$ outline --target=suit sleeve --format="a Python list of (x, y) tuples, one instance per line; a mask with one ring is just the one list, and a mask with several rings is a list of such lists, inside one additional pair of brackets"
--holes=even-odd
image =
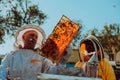
[[(99, 74), (101, 74), (102, 79), (105, 80), (116, 80), (115, 72), (114, 71), (111, 65), (108, 60), (104, 59), (105, 60), (100, 61), (99, 70)], [(100, 72), (100, 70), (101, 70), (101, 71)]]
[(7, 67), (10, 67), (10, 63), (9, 65), (10, 61), (10, 55), (8, 53), (2, 60), (0, 67), (0, 79), (5, 80), (6, 80), (7, 72)]
[(106, 62), (107, 66), (106, 64), (106, 71), (107, 69), (106, 74), (106, 80), (116, 80), (116, 78), (115, 73), (111, 65), (107, 60)]
[(42, 71), (43, 73), (47, 73), (48, 70), (53, 66), (54, 66), (54, 65), (51, 60), (50, 60), (46, 58), (44, 58), (42, 65)]
[(8, 54), (2, 59), (1, 65), (5, 68), (10, 67), (10, 63), (11, 61), (12, 55)]

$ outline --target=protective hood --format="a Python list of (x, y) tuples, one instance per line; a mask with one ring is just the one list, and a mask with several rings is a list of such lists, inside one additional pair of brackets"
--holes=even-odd
[(32, 25), (33, 24), (28, 24), (22, 27), (16, 32), (15, 37), (15, 41), (14, 45), (15, 49), (19, 49), (19, 47), (20, 45), (23, 49), (24, 45), (22, 37), (25, 32), (32, 30), (36, 31), (38, 35), (38, 39), (36, 44), (34, 48), (35, 49), (39, 48), (40, 50), (42, 46), (42, 45), (45, 41), (46, 40), (46, 36), (44, 30), (38, 26)]
[[(96, 37), (91, 35), (92, 36), (89, 36), (81, 41), (79, 45), (79, 55), (80, 61), (86, 62), (85, 59), (88, 59), (87, 62), (93, 62), (94, 60), (98, 61), (102, 59), (103, 57), (104, 59), (104, 53), (103, 48), (101, 44)], [(85, 57), (87, 58), (84, 58)]]

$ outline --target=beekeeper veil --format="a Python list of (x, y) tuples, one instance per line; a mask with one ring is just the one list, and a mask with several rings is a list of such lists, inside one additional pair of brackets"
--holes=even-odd
[(46, 36), (44, 30), (38, 26), (32, 25), (33, 24), (28, 24), (22, 27), (16, 32), (15, 37), (15, 43), (14, 44), (15, 50), (20, 48), (21, 45), (21, 48), (24, 48), (24, 43), (22, 38), (23, 34), (27, 32), (28, 31), (33, 30), (37, 32), (38, 36), (37, 42), (34, 48), (35, 49), (41, 49), (42, 45), (42, 43), (43, 45), (46, 39)]
[(95, 36), (91, 35), (81, 41), (79, 45), (79, 52), (80, 60), (82, 60), (83, 62), (86, 61), (84, 62), (88, 61), (86, 62), (93, 61), (95, 58), (96, 55), (99, 60), (100, 60), (104, 58), (104, 52), (103, 48), (101, 44)]

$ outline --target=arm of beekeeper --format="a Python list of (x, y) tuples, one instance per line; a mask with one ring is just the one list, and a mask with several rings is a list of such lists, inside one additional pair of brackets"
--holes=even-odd
[(65, 51), (64, 50), (63, 56), (60, 61), (59, 63), (65, 65), (67, 62), (69, 58), (73, 52), (72, 48), (69, 44), (69, 47), (68, 45)]
[(51, 67), (50, 68), (47, 73), (50, 74), (59, 74), (65, 67), (66, 66), (59, 63), (58, 65), (55, 65)]
[(5, 80), (6, 80), (7, 74), (7, 68), (10, 67), (10, 62), (12, 57), (11, 56), (13, 55), (9, 54), (6, 54), (4, 58), (2, 59), (0, 67), (0, 79)]
[(0, 67), (0, 79), (5, 80), (6, 80), (7, 74), (7, 67), (10, 67), (11, 55), (10, 54), (6, 54), (4, 58), (2, 60)]
[(63, 70), (66, 68), (66, 64), (71, 54), (73, 53), (72, 50), (71, 46), (68, 46), (64, 52), (63, 56), (60, 61), (57, 65), (53, 66), (49, 69), (48, 73), (53, 74), (58, 74)]
[(4, 67), (0, 65), (0, 80), (6, 80), (7, 75), (7, 71), (5, 67), (4, 69)]
[(107, 59), (104, 59), (100, 61), (98, 69), (99, 69), (98, 73), (99, 71), (98, 75), (100, 76), (101, 73), (101, 75), (103, 80), (116, 80), (115, 74), (113, 69), (111, 65)]
[(42, 61), (42, 73), (47, 73), (49, 69), (53, 66), (54, 66), (53, 62), (50, 60), (46, 58), (45, 57)]
[(12, 57), (11, 53), (7, 53), (9, 54), (6, 54), (4, 58), (2, 59), (1, 64), (4, 68), (10, 67), (10, 64)]
[(82, 62), (78, 61), (75, 65), (75, 67), (79, 67), (82, 68), (83, 64)]

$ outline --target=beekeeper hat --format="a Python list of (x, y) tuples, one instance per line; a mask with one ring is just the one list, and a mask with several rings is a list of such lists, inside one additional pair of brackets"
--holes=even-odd
[[(88, 55), (95, 52), (96, 53), (101, 52), (99, 53), (100, 55), (99, 61), (100, 60), (103, 58), (104, 58), (104, 51), (102, 46), (98, 39), (94, 36), (92, 35), (91, 35), (87, 37), (82, 40), (79, 45), (79, 52), (80, 60), (84, 61), (84, 57), (88, 58), (86, 56)], [(89, 53), (90, 54), (88, 54), (88, 53)], [(97, 55), (98, 55), (98, 54), (97, 53)]]
[(22, 37), (25, 32), (32, 30), (36, 31), (38, 34), (38, 39), (36, 44), (34, 48), (35, 49), (39, 48), (40, 50), (42, 46), (42, 43), (43, 45), (46, 39), (46, 36), (44, 30), (38, 26), (30, 24), (28, 24), (22, 27), (16, 32), (15, 36), (15, 40), (14, 47), (18, 49), (19, 49), (19, 47), (20, 45), (23, 49), (24, 45)]

